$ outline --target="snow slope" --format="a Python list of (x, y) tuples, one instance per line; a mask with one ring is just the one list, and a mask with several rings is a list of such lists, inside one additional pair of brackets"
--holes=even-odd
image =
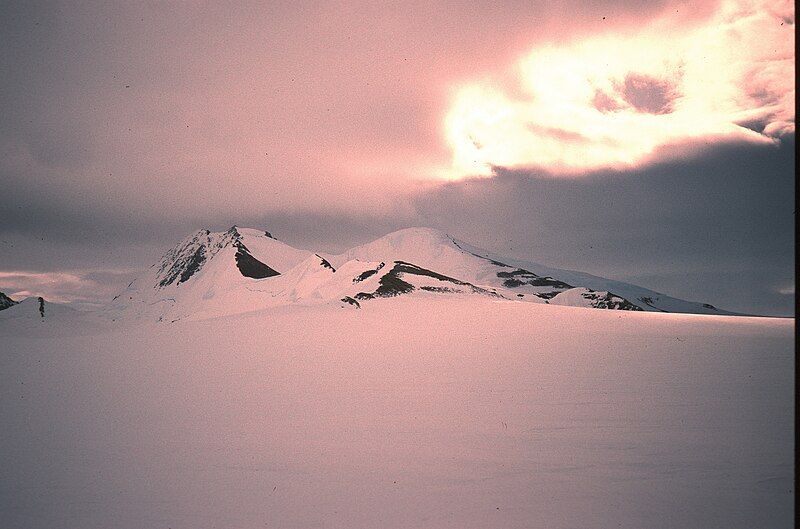
[[(17, 306), (0, 313), (0, 453), (0, 526), (6, 529), (74, 528), (358, 528), (621, 528), (625, 529), (790, 528), (793, 523), (794, 320), (601, 310), (509, 301), (485, 295), (440, 296), (424, 291), (411, 295), (362, 302), (360, 311), (331, 304), (284, 303), (249, 313), (161, 325), (151, 321), (99, 321), (82, 312), (61, 313), (46, 321), (2, 317), (23, 307)], [(332, 280), (305, 258), (301, 269), (321, 289)], [(350, 263), (346, 277), (370, 263)]]

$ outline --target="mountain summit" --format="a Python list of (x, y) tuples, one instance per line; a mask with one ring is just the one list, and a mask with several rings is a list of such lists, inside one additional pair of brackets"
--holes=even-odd
[(554, 269), (532, 262), (498, 256), (458, 240), (443, 232), (427, 228), (403, 229), (335, 256), (296, 249), (275, 239), (269, 232), (235, 226), (224, 232), (199, 231), (189, 236), (173, 248), (142, 277), (132, 282), (112, 303), (112, 310), (133, 313), (163, 321), (217, 316), (250, 311), (277, 305), (330, 303), (359, 308), (366, 302), (400, 296), (474, 296), (496, 300), (573, 306), (602, 309), (719, 314), (731, 314), (710, 305), (677, 299), (641, 287), (573, 271)]
[(7, 309), (19, 303), (13, 300), (1, 291), (0, 294), (0, 310)]

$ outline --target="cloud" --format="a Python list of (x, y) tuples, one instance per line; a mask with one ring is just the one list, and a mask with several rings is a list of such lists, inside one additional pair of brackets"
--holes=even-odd
[(67, 7), (44, 1), (6, 1), (0, 21), (0, 102), (3, 124), (0, 128), (0, 172), (4, 199), (12, 194), (15, 207), (67, 205), (82, 214), (152, 218), (178, 222), (189, 216), (208, 216), (234, 209), (253, 216), (267, 212), (349, 212), (356, 208), (368, 215), (380, 215), (399, 194), (406, 197), (425, 191), (413, 180), (449, 163), (449, 149), (441, 132), (450, 87), (473, 73), (507, 63), (538, 41), (591, 31), (603, 13), (614, 11), (617, 25), (651, 17), (664, 7), (665, 0), (582, 0), (428, 1), (271, 2), (241, 1), (235, 10), (214, 0), (196, 0), (188, 10), (179, 3), (74, 1)]
[(0, 291), (17, 301), (29, 297), (40, 296), (51, 302), (62, 303), (72, 302), (81, 305), (98, 305), (108, 300), (119, 291), (118, 283), (140, 272), (136, 270), (119, 270), (96, 269), (89, 270), (66, 272), (42, 272), (18, 270), (0, 271)]
[(455, 93), (444, 125), (453, 155), (452, 167), (445, 173), (449, 178), (495, 174), (495, 168), (539, 168), (550, 174), (577, 174), (604, 169), (624, 169), (644, 166), (665, 159), (684, 157), (710, 144), (725, 143), (773, 144), (795, 131), (794, 86), (794, 6), (789, 2), (767, 2), (744, 0), (722, 2), (711, 16), (688, 23), (674, 9), (648, 24), (575, 40), (565, 45), (539, 45), (517, 63), (511, 83), (492, 77), (461, 86)]

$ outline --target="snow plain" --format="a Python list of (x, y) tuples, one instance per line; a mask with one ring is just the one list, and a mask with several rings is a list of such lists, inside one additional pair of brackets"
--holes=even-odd
[(793, 521), (794, 320), (600, 310), (475, 298), (444, 298), (432, 296), (372, 300), (359, 311), (330, 305), (287, 305), (215, 319), (171, 323), (113, 322), (94, 314), (63, 311), (43, 320), (20, 305), (0, 313), (0, 526), (7, 528), (470, 528), (791, 528)]

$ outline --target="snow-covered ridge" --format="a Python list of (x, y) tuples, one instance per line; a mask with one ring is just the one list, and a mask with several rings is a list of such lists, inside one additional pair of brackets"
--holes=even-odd
[(728, 314), (709, 305), (677, 299), (639, 287), (577, 272), (550, 268), (531, 262), (497, 256), (431, 228), (411, 228), (400, 230), (337, 255), (329, 255), (296, 249), (277, 240), (268, 232), (234, 226), (225, 232), (197, 231), (167, 252), (149, 273), (134, 282), (112, 302), (112, 313), (122, 316), (131, 313), (164, 321), (214, 317), (288, 304), (337, 304), (344, 307), (361, 307), (364, 302), (401, 296), (488, 297), (498, 300), (584, 307), (599, 309)]
[[(63, 324), (80, 312), (68, 304), (60, 303), (52, 303), (39, 296), (30, 296), (18, 301), (12, 301), (0, 309), (0, 322), (15, 322), (14, 325), (22, 325), (18, 328), (26, 331), (33, 329), (42, 324), (56, 322)], [(9, 300), (8, 296), (1, 295), (0, 301)]]
[[(162, 259), (156, 275), (159, 287), (166, 287), (173, 284), (177, 285), (188, 280), (201, 269), (205, 262), (210, 260), (222, 250), (231, 247), (236, 249), (235, 258), (237, 267), (244, 276), (259, 279), (279, 275), (279, 272), (254, 256), (253, 252), (274, 258), (279, 268), (287, 269), (294, 265), (294, 259), (286, 255), (297, 252), (280, 251), (277, 244), (269, 243), (263, 239), (275, 240), (270, 233), (247, 229), (242, 229), (235, 226), (225, 232), (213, 233), (206, 229), (194, 233), (166, 253)], [(253, 249), (248, 248), (249, 244)]]

